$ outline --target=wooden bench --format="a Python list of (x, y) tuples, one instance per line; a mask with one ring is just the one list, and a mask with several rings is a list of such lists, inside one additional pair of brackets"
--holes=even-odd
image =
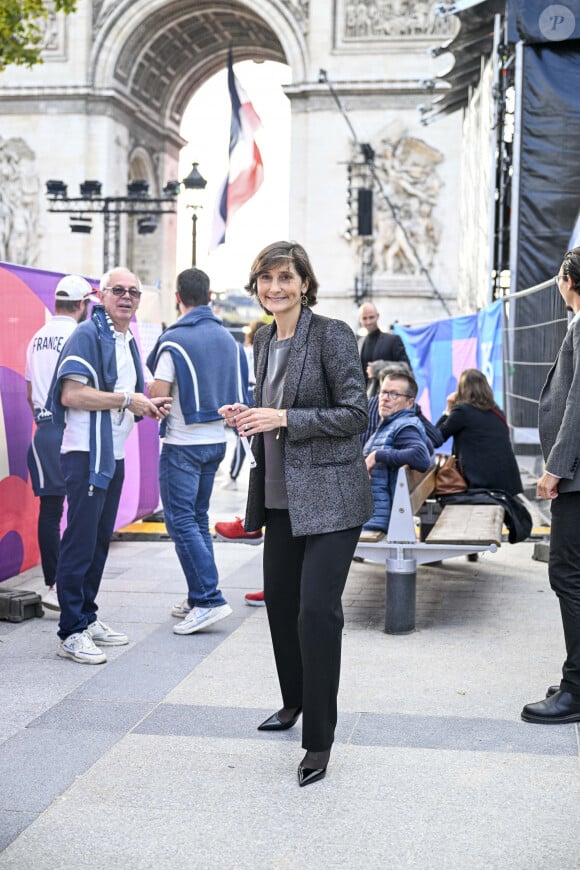
[[(438, 516), (434, 514), (433, 503), (425, 504), (433, 492), (435, 481), (434, 467), (423, 474), (404, 466), (398, 472), (390, 519), (387, 533), (363, 532), (355, 551), (355, 557), (376, 562), (386, 562), (386, 595), (385, 632), (393, 634), (411, 633), (415, 628), (417, 566), (459, 556), (470, 556), (482, 552), (495, 552), (501, 544), (504, 510), (498, 505), (449, 505), (443, 508)], [(417, 540), (414, 517), (422, 514), (421, 521), (427, 527)]]

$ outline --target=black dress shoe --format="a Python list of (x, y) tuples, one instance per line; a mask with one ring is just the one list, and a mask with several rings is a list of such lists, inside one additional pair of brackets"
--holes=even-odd
[(568, 692), (559, 690), (554, 694), (541, 701), (524, 706), (520, 717), (525, 721), (534, 723), (557, 724), (570, 723), (580, 721), (580, 695), (574, 695)]
[(298, 768), (298, 776), (299, 786), (302, 787), (315, 782), (325, 777), (327, 768), (326, 767), (318, 768), (311, 768), (303, 767), (301, 763)]
[(560, 690), (560, 685), (553, 685), (549, 687), (548, 688), (546, 692), (546, 698), (550, 697)]
[(257, 730), (264, 731), (280, 731), (287, 730), (294, 726), (302, 712), (302, 708), (300, 706), (292, 718), (285, 722), (280, 721), (278, 717), (279, 710), (272, 715), (258, 726)]

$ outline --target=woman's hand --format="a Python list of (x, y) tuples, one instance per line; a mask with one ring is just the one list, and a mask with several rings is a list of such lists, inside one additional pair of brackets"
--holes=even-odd
[(250, 437), (257, 433), (278, 430), (282, 427), (287, 427), (287, 417), (286, 410), (281, 410), (274, 408), (259, 407), (245, 410), (237, 415), (236, 424), (239, 436)]
[(537, 498), (553, 500), (558, 497), (558, 486), (561, 478), (555, 476), (545, 471), (537, 482)]
[(223, 417), (227, 425), (233, 428), (236, 427), (239, 414), (243, 411), (247, 410), (248, 406), (238, 403), (221, 406), (218, 410), (218, 414)]
[(376, 451), (372, 451), (365, 459), (366, 466), (369, 476), (377, 463), (376, 460)]
[(452, 409), (457, 401), (457, 391), (454, 391), (447, 396), (446, 403), (447, 401), (446, 412), (449, 414)]

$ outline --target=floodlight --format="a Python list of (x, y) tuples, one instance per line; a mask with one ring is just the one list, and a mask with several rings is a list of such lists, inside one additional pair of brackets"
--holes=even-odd
[(47, 196), (55, 198), (66, 198), (68, 191), (67, 185), (61, 180), (48, 180), (46, 183), (46, 190)]
[(102, 182), (95, 180), (87, 180), (80, 184), (80, 192), (81, 196), (87, 198), (91, 198), (94, 196), (100, 196), (102, 188)]
[(92, 218), (83, 216), (79, 214), (71, 216), (69, 226), (72, 233), (90, 234), (92, 229)]
[(146, 234), (150, 234), (155, 232), (158, 224), (158, 220), (155, 216), (151, 215), (147, 215), (138, 219), (137, 222), (138, 234), (142, 235)]
[(127, 187), (127, 191), (130, 196), (141, 197), (146, 197), (149, 191), (149, 182), (143, 179), (136, 179), (128, 182)]

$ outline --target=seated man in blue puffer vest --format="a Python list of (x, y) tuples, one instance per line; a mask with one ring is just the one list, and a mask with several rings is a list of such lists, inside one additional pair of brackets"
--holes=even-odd
[(421, 421), (416, 414), (414, 403), (419, 388), (412, 374), (392, 372), (387, 374), (382, 382), (379, 397), (380, 424), (363, 448), (369, 473), (374, 503), (374, 513), (372, 518), (364, 524), (363, 529), (387, 531), (398, 470), (403, 464), (424, 472), (432, 465), (432, 447)]

